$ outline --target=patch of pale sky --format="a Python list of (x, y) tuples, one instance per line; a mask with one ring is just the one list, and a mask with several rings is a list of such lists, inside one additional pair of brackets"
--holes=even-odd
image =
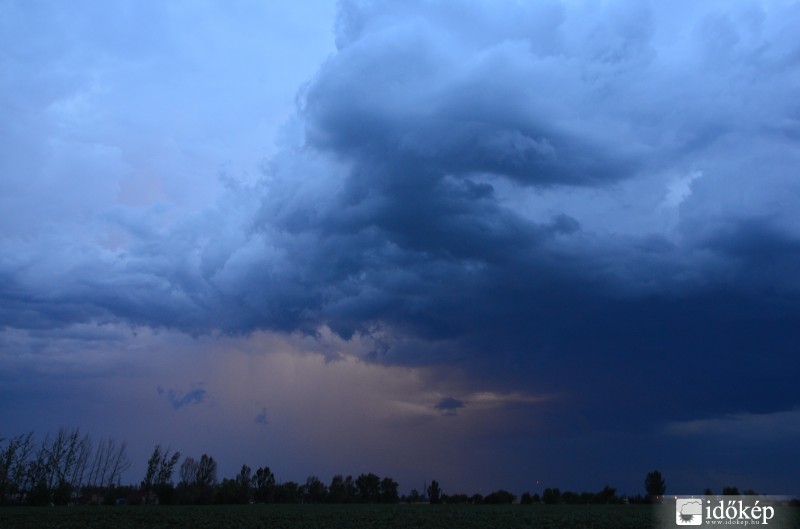
[(691, 193), (691, 183), (702, 176), (702, 171), (694, 171), (686, 175), (677, 177), (668, 184), (666, 195), (662, 203), (662, 207), (667, 208), (677, 208)]

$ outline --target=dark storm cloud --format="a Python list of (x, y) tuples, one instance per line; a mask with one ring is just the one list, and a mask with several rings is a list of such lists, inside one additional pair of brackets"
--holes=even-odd
[[(305, 141), (283, 150), (267, 164), (263, 181), (250, 187), (228, 184), (216, 207), (174, 218), (160, 206), (107, 208), (94, 232), (78, 237), (81, 226), (66, 225), (30, 242), (8, 241), (0, 261), (3, 300), (0, 326), (39, 328), (110, 319), (197, 332), (245, 333), (258, 329), (314, 333), (324, 324), (345, 338), (357, 332), (376, 337), (371, 359), (393, 363), (455, 365), (488, 386), (507, 385), (566, 395), (586, 415), (556, 420), (603, 424), (689, 419), (716, 413), (765, 412), (798, 404), (786, 366), (799, 337), (796, 204), (800, 195), (794, 176), (798, 106), (788, 88), (799, 78), (796, 40), (787, 21), (799, 19), (797, 9), (789, 6), (686, 7), (681, 17), (648, 3), (618, 2), (596, 7), (554, 2), (488, 4), (343, 2), (337, 32), (338, 48), (299, 95), (298, 124)], [(188, 395), (174, 394), (170, 401), (184, 403)], [(658, 207), (666, 220), (650, 218)]]
[(267, 415), (267, 410), (264, 406), (262, 408), (256, 416), (254, 420), (256, 423), (264, 425), (268, 425), (269, 421)]
[(445, 397), (436, 404), (433, 408), (439, 411), (446, 415), (454, 415), (458, 409), (465, 407), (465, 405), (463, 401), (456, 399), (452, 397)]
[[(791, 211), (798, 189), (785, 172), (794, 157), (789, 145), (762, 132), (797, 107), (785, 93), (774, 93), (774, 78), (797, 78), (797, 69), (780, 16), (798, 16), (794, 10), (695, 13), (679, 34), (666, 12), (621, 3), (589, 13), (550, 3), (529, 17), (546, 26), (516, 33), (529, 11), (512, 7), (483, 26), (469, 24), (486, 13), (476, 6), (457, 17), (441, 18), (441, 7), (344, 3), (337, 51), (305, 91), (303, 111), (310, 146), (335, 157), (350, 168), (333, 194), (310, 210), (283, 212), (268, 223), (316, 242), (308, 277), (322, 278), (324, 295), (311, 311), (344, 335), (377, 321), (429, 341), (429, 349), (422, 355), (399, 344), (386, 348), (385, 360), (403, 362), (455, 360), (485, 377), (554, 390), (566, 386), (603, 421), (620, 408), (628, 421), (644, 403), (661, 409), (660, 417), (791, 407), (790, 379), (774, 370), (789, 360), (798, 337), (795, 228)], [(691, 167), (703, 167), (704, 175), (665, 201), (680, 214), (679, 233), (618, 235), (555, 210), (548, 218), (526, 216), (497, 192), (500, 184), (567, 193), (576, 188), (594, 187), (596, 195), (611, 194), (628, 180), (645, 180), (665, 171), (688, 172)], [(774, 158), (758, 194), (743, 202), (733, 198), (730, 186), (744, 185), (753, 176), (745, 168), (769, 152)], [(758, 220), (770, 206), (792, 224), (772, 227)], [(682, 380), (692, 382), (677, 395), (652, 394), (650, 387), (673, 388)], [(719, 55), (715, 48), (723, 38), (731, 38), (735, 49)], [(792, 72), (780, 73), (775, 61), (791, 61)], [(277, 206), (267, 199), (260, 214), (267, 218)], [(726, 387), (748, 387), (716, 399)], [(596, 410), (591, 403), (599, 393), (607, 397)], [(748, 112), (747, 101), (758, 101), (759, 112)], [(606, 217), (624, 216), (623, 211), (609, 210)], [(776, 204), (776, 192), (788, 198)]]
[[(489, 9), (473, 6), (458, 17), (445, 16), (442, 8), (421, 4), (408, 7), (342, 4), (338, 53), (325, 64), (306, 94), (304, 112), (310, 144), (361, 160), (391, 164), (395, 170), (381, 176), (405, 180), (410, 172), (428, 171), (428, 178), (484, 172), (502, 175), (524, 185), (593, 185), (629, 177), (641, 158), (635, 137), (627, 143), (610, 141), (592, 122), (569, 123), (579, 115), (565, 106), (582, 102), (557, 96), (559, 88), (550, 75), (556, 71), (551, 62), (559, 62), (558, 28), (563, 18), (563, 9), (558, 3), (542, 3), (534, 7), (516, 8), (531, 27), (521, 27), (514, 21), (494, 16), (487, 28), (480, 19)], [(561, 82), (575, 81), (580, 72), (566, 68), (558, 73)], [(430, 18), (412, 15), (419, 8)]]
[(173, 409), (177, 410), (191, 404), (201, 404), (207, 402), (208, 394), (206, 390), (202, 388), (195, 388), (185, 393), (180, 392), (173, 389), (164, 390), (160, 385), (157, 389), (159, 395), (165, 397)]

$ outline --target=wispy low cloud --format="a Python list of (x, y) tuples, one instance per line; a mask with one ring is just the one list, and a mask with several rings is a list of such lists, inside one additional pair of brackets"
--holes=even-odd
[(465, 403), (462, 401), (452, 397), (445, 397), (438, 402), (433, 408), (441, 412), (445, 415), (455, 415), (457, 410), (461, 408), (465, 407)]
[(784, 439), (791, 437), (800, 437), (800, 409), (760, 414), (745, 413), (729, 414), (719, 417), (677, 422), (673, 422), (667, 425), (666, 431), (671, 434), (685, 436), (722, 436), (727, 438), (747, 440)]
[(268, 425), (269, 421), (267, 417), (267, 411), (266, 407), (262, 407), (260, 411), (257, 415), (254, 420), (255, 423), (264, 425)]
[(520, 392), (502, 393), (485, 391), (483, 392), (478, 392), (470, 396), (469, 402), (481, 407), (490, 408), (514, 404), (534, 404), (553, 400), (556, 396), (544, 395), (531, 395)]
[(159, 386), (157, 389), (159, 395), (165, 397), (173, 409), (177, 410), (191, 404), (201, 404), (207, 401), (208, 395), (207, 391), (200, 386), (185, 393), (179, 392), (172, 389), (165, 390), (163, 387)]
[(503, 393), (485, 391), (464, 395), (461, 399), (450, 396), (442, 397), (432, 408), (444, 415), (455, 415), (459, 409), (466, 410), (465, 413), (480, 413), (490, 411), (495, 411), (515, 405), (536, 404), (553, 400), (554, 396), (541, 396), (531, 395), (519, 392)]

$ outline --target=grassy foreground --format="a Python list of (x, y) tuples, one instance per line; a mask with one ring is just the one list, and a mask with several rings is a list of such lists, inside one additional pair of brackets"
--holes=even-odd
[(0, 526), (4, 529), (41, 529), (56, 528), (73, 529), (128, 528), (289, 529), (376, 529), (385, 528), (476, 529), (493, 528), (504, 529), (527, 528), (546, 529), (579, 528), (608, 529), (645, 528), (654, 526), (654, 507), (645, 505), (547, 506), (484, 506), (462, 505), (399, 505), (277, 505), (201, 506), (111, 507), (25, 507), (0, 509)]
[[(671, 506), (665, 518), (656, 517), (658, 506), (642, 505), (582, 505), (530, 506), (512, 505), (502, 506), (480, 505), (256, 505), (97, 507), (18, 507), (0, 508), (0, 529), (137, 529), (141, 528), (164, 529), (194, 528), (201, 529), (390, 529), (514, 529), (519, 528), (542, 529), (628, 529), (676, 527)], [(793, 515), (793, 520), (773, 520), (767, 527), (800, 529), (800, 525)]]

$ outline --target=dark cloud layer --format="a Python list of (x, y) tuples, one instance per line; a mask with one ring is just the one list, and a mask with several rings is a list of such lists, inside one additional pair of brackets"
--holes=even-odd
[(267, 411), (265, 407), (262, 407), (262, 408), (256, 416), (254, 420), (254, 422), (255, 422), (262, 425), (268, 425), (269, 421), (267, 415)]
[[(620, 5), (598, 13), (599, 21), (569, 36), (571, 8), (551, 4), (530, 18), (548, 21), (549, 32), (514, 33), (516, 10), (476, 31), (461, 18), (439, 19), (438, 8), (418, 7), (431, 18), (413, 17), (404, 8), (344, 5), (338, 50), (306, 90), (304, 108), (309, 147), (334, 155), (349, 168), (338, 189), (321, 205), (276, 218), (270, 224), (316, 242), (318, 253), (311, 250), (312, 281), (321, 279), (327, 295), (309, 310), (344, 335), (377, 321), (430, 341), (430, 358), (397, 348), (386, 353), (388, 361), (436, 361), (440, 354), (509, 382), (516, 373), (529, 384), (550, 389), (576, 383), (587, 403), (599, 393), (620, 407), (637, 398), (651, 399), (670, 418), (680, 418), (692, 401), (694, 413), (794, 407), (789, 377), (779, 374), (774, 366), (791, 360), (798, 335), (795, 226), (762, 221), (766, 204), (757, 200), (734, 212), (723, 197), (688, 197), (675, 207), (688, 212), (677, 228), (680, 237), (647, 233), (622, 237), (555, 211), (549, 220), (528, 218), (497, 197), (495, 181), (547, 189), (591, 186), (610, 193), (618, 181), (650, 178), (668, 164), (675, 168), (709, 167), (707, 178), (737, 186), (753, 177), (727, 164), (730, 157), (746, 162), (761, 155), (763, 115), (730, 108), (730, 101), (754, 95), (770, 116), (794, 107), (785, 96), (767, 101), (775, 77), (741, 79), (744, 71), (770, 73), (774, 53), (782, 54), (786, 33), (768, 34), (775, 12), (740, 14), (735, 22), (723, 13), (705, 13), (673, 45), (660, 42), (652, 10)], [(712, 75), (690, 54), (711, 45), (720, 24), (742, 41), (742, 54), (721, 56)], [(741, 34), (749, 23), (761, 24), (760, 51)], [(772, 146), (778, 167), (795, 157), (778, 142)], [(773, 192), (796, 194), (798, 186), (767, 181)], [(736, 136), (738, 148), (718, 153), (717, 141)], [(731, 386), (749, 388), (722, 399), (713, 397)], [(664, 390), (680, 387), (682, 376), (688, 387), (664, 399)], [(267, 198), (261, 214), (269, 217), (276, 206)], [(680, 74), (689, 75), (694, 92), (687, 93)], [(726, 90), (726, 100), (711, 100), (717, 90)], [(791, 200), (779, 206), (778, 216), (789, 212)], [(730, 92), (730, 83), (741, 84), (741, 93)], [(648, 90), (631, 99), (634, 89)], [(697, 368), (683, 376), (687, 364)]]
[(439, 411), (446, 415), (454, 415), (458, 409), (465, 407), (464, 402), (458, 399), (451, 397), (445, 397), (433, 406), (434, 408)]
[(200, 387), (195, 388), (189, 391), (184, 393), (171, 389), (164, 390), (160, 385), (157, 389), (159, 395), (165, 397), (173, 409), (177, 410), (191, 404), (201, 404), (207, 401), (208, 395), (206, 390)]
[[(800, 228), (796, 214), (800, 191), (795, 177), (800, 110), (790, 89), (800, 78), (800, 56), (790, 21), (800, 21), (799, 8), (780, 2), (683, 5), (680, 18), (663, 7), (640, 1), (579, 6), (560, 2), (514, 3), (342, 2), (336, 36), (338, 48), (300, 93), (297, 124), (304, 138), (271, 158), (262, 181), (249, 187), (229, 182), (216, 207), (174, 221), (157, 208), (113, 207), (101, 223), (126, 234), (123, 249), (63, 240), (5, 241), (0, 264), (0, 325), (9, 328), (42, 329), (89, 321), (122, 320), (137, 325), (175, 328), (191, 333), (245, 333), (261, 329), (314, 334), (323, 325), (346, 339), (357, 333), (374, 336), (376, 346), (369, 360), (398, 364), (451, 366), (485, 385), (565, 395), (551, 421), (571, 427), (648, 429), (668, 421), (696, 420), (733, 413), (771, 414), (800, 406), (795, 386), (796, 344), (800, 342)], [(168, 394), (174, 408), (205, 399), (204, 393)], [(452, 397), (434, 405), (438, 411), (453, 412), (464, 403)]]

